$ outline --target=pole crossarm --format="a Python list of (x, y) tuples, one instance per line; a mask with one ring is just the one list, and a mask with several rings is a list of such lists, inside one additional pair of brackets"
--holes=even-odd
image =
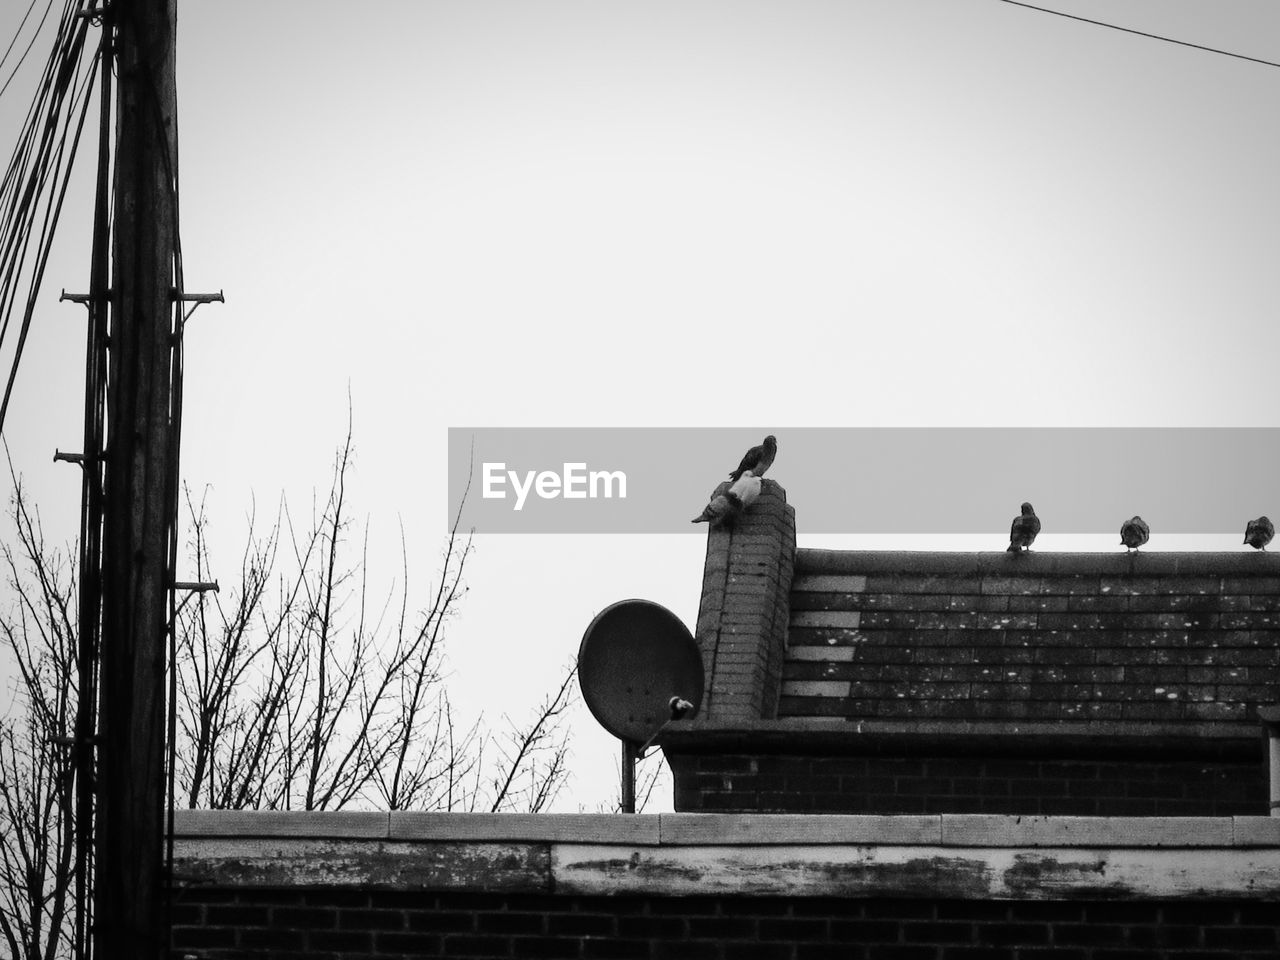
[(175, 288), (171, 294), (174, 300), (179, 302), (194, 303), (198, 304), (203, 303), (214, 302), (225, 303), (225, 298), (223, 292), (197, 294), (187, 293), (179, 291)]
[[(87, 293), (68, 294), (64, 288), (59, 297), (59, 302), (75, 302), (90, 307), (94, 304), (95, 294)], [(104, 298), (109, 297), (110, 291), (105, 291), (102, 295)]]
[(173, 338), (175, 341), (180, 338), (185, 328), (185, 324), (200, 305), (206, 303), (225, 303), (223, 292), (194, 294), (188, 293), (174, 288), (170, 291), (172, 299), (177, 303), (190, 303), (191, 307), (182, 314)]
[(172, 587), (176, 591), (186, 591), (194, 593), (215, 592), (220, 592), (220, 588), (217, 581), (210, 582), (175, 582)]

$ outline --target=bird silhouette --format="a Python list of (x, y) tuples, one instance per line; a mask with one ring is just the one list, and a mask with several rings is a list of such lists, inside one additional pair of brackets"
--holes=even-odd
[(1140, 547), (1148, 542), (1150, 535), (1150, 526), (1137, 515), (1123, 523), (1120, 531), (1121, 543), (1131, 551), (1135, 551)]
[(1275, 534), (1274, 524), (1264, 515), (1255, 520), (1248, 521), (1243, 542), (1259, 550), (1265, 550), (1267, 544), (1271, 542)]
[(727, 524), (731, 525), (743, 511), (743, 502), (738, 495), (727, 489), (716, 493), (698, 517), (693, 518), (692, 523), (709, 522), (714, 529)]
[(1036, 538), (1041, 529), (1041, 521), (1036, 515), (1032, 506), (1028, 501), (1021, 504), (1021, 514), (1012, 521), (1008, 551), (1016, 553), (1029, 548)]
[(777, 453), (777, 441), (775, 436), (767, 435), (761, 445), (750, 448), (743, 457), (737, 469), (729, 474), (731, 480), (736, 482), (744, 472), (751, 471), (755, 477), (762, 477), (766, 471), (773, 463)]
[(670, 717), (671, 720), (677, 720), (682, 719), (687, 716), (693, 711), (694, 707), (692, 703), (678, 696), (672, 696), (669, 701)]

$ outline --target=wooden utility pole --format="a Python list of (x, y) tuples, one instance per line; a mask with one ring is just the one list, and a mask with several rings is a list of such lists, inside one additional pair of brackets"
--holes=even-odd
[(110, 287), (110, 249), (111, 101), (114, 64), (110, 23), (104, 23), (99, 66), (101, 88), (95, 202), (87, 325), (84, 436), (82, 451), (82, 491), (79, 566), (80, 581), (77, 709), (74, 758), (76, 795), (75, 830), (75, 881), (74, 942), (76, 960), (85, 960), (90, 956), (91, 886), (96, 785), (96, 727), (101, 619), (101, 549), (103, 506), (103, 483)]
[(97, 958), (161, 958), (165, 953), (163, 866), (165, 738), (165, 647), (173, 571), (169, 570), (177, 451), (174, 422), (176, 177), (175, 0), (111, 0), (108, 13), (114, 30), (117, 74), (115, 192), (103, 511), (100, 700), (98, 723), (98, 795), (93, 946)]

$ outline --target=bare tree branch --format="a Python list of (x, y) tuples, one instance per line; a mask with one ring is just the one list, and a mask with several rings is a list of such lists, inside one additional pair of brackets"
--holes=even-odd
[[(213, 808), (332, 809), (361, 805), (393, 809), (545, 811), (566, 782), (569, 751), (565, 716), (576, 695), (575, 664), (522, 725), (507, 717), (500, 735), (457, 717), (449, 692), (446, 637), (467, 591), (464, 575), (473, 546), (471, 533), (461, 531), (461, 503), (443, 545), (440, 570), (419, 606), (414, 599), (404, 532), (400, 531), (402, 576), (382, 591), (370, 587), (368, 521), (357, 545), (352, 542), (351, 496), (355, 448), (350, 424), (335, 454), (327, 500), (313, 505), (309, 523), (296, 523), (283, 497), (266, 532), (258, 533), (256, 509), (251, 509), (238, 573), (221, 593), (198, 593), (175, 614), (175, 802)], [(0, 609), (0, 653), (15, 664), (11, 706), (0, 714), (0, 950), (23, 960), (52, 960), (68, 950), (75, 835), (74, 775), (79, 593), (71, 553), (49, 549), (38, 518), (16, 477), (8, 518), (16, 535), (0, 538), (0, 573), (10, 601)], [(205, 499), (185, 490), (187, 553), (199, 581), (217, 579)]]
[(13, 695), (17, 716), (0, 719), (0, 930), (13, 958), (48, 960), (64, 954), (69, 942), (67, 925), (74, 850), (74, 747), (70, 737), (76, 709), (76, 582), (69, 556), (46, 547), (38, 516), (31, 514), (20, 482), (15, 478), (9, 516), (16, 533), (16, 546), (5, 536), (0, 551), (13, 606), (0, 611), (0, 652), (16, 667), (17, 679)]
[[(528, 726), (520, 727), (507, 718), (508, 728), (502, 741), (495, 744), (501, 758), (492, 781), (491, 811), (511, 810), (540, 811), (553, 799), (566, 778), (565, 761), (567, 753), (568, 734), (562, 728), (564, 715), (575, 699), (576, 658), (567, 671), (556, 691), (545, 698)], [(518, 786), (518, 777), (528, 775), (528, 786)]]

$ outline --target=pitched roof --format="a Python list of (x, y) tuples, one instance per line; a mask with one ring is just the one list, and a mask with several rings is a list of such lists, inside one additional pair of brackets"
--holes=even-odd
[(989, 722), (1038, 721), (1115, 729), (1138, 724), (1191, 731), (1207, 726), (1256, 727), (1258, 705), (1280, 702), (1280, 557), (1267, 553), (1009, 554), (802, 550), (797, 550), (778, 718), (822, 717), (864, 721), (930, 721), (984, 725)]

